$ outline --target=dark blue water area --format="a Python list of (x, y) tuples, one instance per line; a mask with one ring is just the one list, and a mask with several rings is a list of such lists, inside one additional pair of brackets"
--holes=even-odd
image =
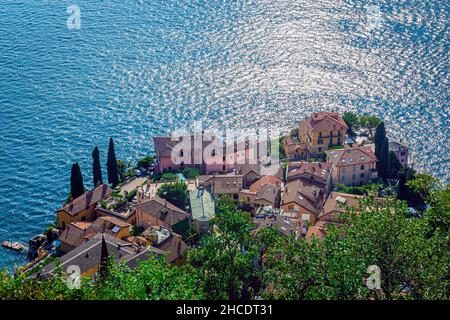
[[(450, 175), (449, 142), (449, 1), (424, 1), (279, 0), (203, 1), (171, 0), (62, 1), (58, 0), (3, 0), (0, 9), (0, 239), (27, 241), (55, 220), (55, 211), (63, 202), (69, 190), (70, 165), (76, 160), (80, 163), (87, 187), (91, 187), (91, 150), (98, 144), (104, 164), (109, 136), (115, 137), (118, 158), (131, 162), (151, 152), (153, 135), (166, 134), (177, 128), (191, 126), (194, 120), (203, 121), (206, 127), (289, 129), (310, 112), (320, 110), (352, 111), (379, 115), (386, 120), (389, 134), (407, 143), (412, 148), (415, 168), (429, 171), (445, 181)], [(78, 5), (81, 12), (81, 30), (67, 29), (67, 6)], [(13, 267), (24, 262), (23, 255), (0, 249), (0, 267)]]

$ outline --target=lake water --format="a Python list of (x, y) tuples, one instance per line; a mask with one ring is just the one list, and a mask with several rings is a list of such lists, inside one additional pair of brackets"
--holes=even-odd
[[(406, 142), (415, 152), (415, 166), (426, 169), (445, 180), (450, 176), (449, 142), (449, 2), (440, 0), (392, 1), (366, 1), (322, 0), (244, 0), (240, 1), (142, 0), (89, 1), (85, 0), (1, 0), (0, 7), (0, 239), (27, 240), (55, 220), (55, 211), (63, 202), (69, 189), (70, 166), (73, 161), (80, 162), (87, 186), (91, 185), (91, 152), (95, 144), (99, 146), (104, 164), (109, 135), (115, 138), (118, 157), (131, 162), (151, 151), (151, 135), (167, 133), (181, 126), (187, 126), (194, 120), (202, 120), (209, 126), (289, 128), (308, 113), (318, 110), (349, 110), (372, 113), (385, 118), (391, 134)], [(81, 29), (67, 29), (68, 5), (78, 5), (81, 13)], [(0, 249), (0, 267), (23, 263), (23, 256)]]

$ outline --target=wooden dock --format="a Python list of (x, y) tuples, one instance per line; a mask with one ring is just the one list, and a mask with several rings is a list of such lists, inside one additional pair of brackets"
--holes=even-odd
[(20, 242), (13, 242), (5, 240), (5, 241), (2, 242), (1, 246), (8, 249), (16, 251), (28, 251), (28, 246)]

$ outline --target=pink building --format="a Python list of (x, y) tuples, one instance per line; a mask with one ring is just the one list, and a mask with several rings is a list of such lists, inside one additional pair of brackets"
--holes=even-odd
[(400, 142), (401, 143), (394, 141), (390, 141), (389, 144), (389, 151), (392, 151), (396, 156), (399, 161), (403, 167), (406, 167), (408, 163), (409, 151), (408, 147)]
[(352, 148), (348, 147), (344, 149), (332, 150), (326, 150), (328, 162), (332, 162), (332, 176), (335, 183), (339, 183), (348, 186), (352, 186), (361, 185), (369, 183), (374, 179), (378, 177), (376, 166), (378, 160), (374, 153), (370, 147), (358, 147)]
[(155, 171), (159, 173), (176, 170), (188, 167), (198, 168), (200, 174), (225, 173), (237, 168), (243, 164), (253, 164), (257, 165), (257, 148), (249, 146), (243, 142), (227, 145), (221, 141), (201, 135), (192, 135), (175, 140), (170, 137), (153, 137), (156, 155), (155, 164)]

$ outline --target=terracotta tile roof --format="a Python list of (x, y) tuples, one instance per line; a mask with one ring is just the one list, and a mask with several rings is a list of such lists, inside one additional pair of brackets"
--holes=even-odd
[(257, 174), (258, 175), (260, 175), (260, 166), (257, 164), (236, 164), (235, 166), (240, 175), (245, 176), (251, 172), (253, 172)]
[(155, 152), (160, 156), (171, 156), (171, 152), (173, 148), (177, 143), (178, 145), (178, 141), (172, 141), (171, 137), (153, 137), (153, 140), (155, 148)]
[(269, 184), (265, 184), (260, 186), (256, 193), (255, 200), (263, 200), (267, 201), (273, 205), (275, 205), (277, 201), (277, 199), (280, 193), (280, 187), (278, 186), (273, 185)]
[(62, 208), (58, 209), (58, 211), (63, 211), (71, 215), (75, 215), (80, 212), (99, 202), (101, 200), (109, 197), (112, 192), (112, 190), (105, 184), (100, 185), (94, 189), (89, 191), (85, 193), (79, 197), (73, 200)]
[(305, 236), (306, 241), (310, 241), (314, 238), (316, 238), (320, 240), (324, 238), (326, 235), (326, 228), (319, 226), (318, 226), (314, 225), (316, 226), (311, 226), (309, 227)]
[(287, 183), (285, 191), (282, 198), (282, 205), (288, 204), (293, 202), (303, 207), (312, 212), (317, 213), (323, 201), (324, 193), (324, 189), (318, 185), (314, 183), (310, 183), (301, 179), (298, 179)]
[[(136, 253), (135, 249), (130, 246), (132, 245), (107, 234), (98, 234), (90, 240), (80, 245), (60, 258), (59, 264), (62, 271), (67, 272), (67, 267), (74, 265), (78, 266), (81, 270), (82, 274), (99, 265), (101, 260), (101, 252), (102, 236), (104, 236), (109, 256), (114, 256), (115, 260), (117, 261), (135, 254)], [(53, 274), (56, 266), (55, 262), (44, 267), (40, 272), (42, 274)]]
[(189, 248), (187, 244), (183, 241), (181, 236), (173, 232), (172, 233), (172, 234), (169, 239), (168, 239), (157, 245), (154, 245), (154, 247), (165, 252), (167, 255), (165, 260), (169, 263), (173, 263), (178, 259), (182, 257), (185, 251)]
[(302, 151), (306, 152), (307, 150), (306, 144), (298, 141), (296, 142), (291, 138), (293, 137), (286, 137), (283, 142), (285, 147), (287, 150), (288, 156), (292, 156), (295, 155), (296, 152), (302, 152)]
[(335, 130), (334, 128), (338, 129), (342, 127), (349, 129), (345, 122), (343, 118), (339, 113), (335, 112), (318, 112), (313, 114), (301, 122), (301, 125), (306, 125), (309, 132), (318, 131), (326, 131)]
[[(154, 146), (155, 148), (155, 152), (160, 156), (171, 156), (171, 153), (174, 147), (185, 139), (189, 138), (189, 136), (184, 137), (180, 137), (178, 141), (176, 139), (172, 140), (172, 137), (168, 136), (162, 137), (153, 137)], [(202, 148), (201, 153), (209, 145), (213, 142), (205, 137), (202, 141)], [(196, 137), (191, 135), (191, 151), (195, 151), (195, 141)]]
[(328, 178), (331, 172), (332, 163), (322, 162), (311, 163), (306, 161), (301, 161), (299, 162), (293, 162), (289, 163), (287, 170), (287, 179), (290, 180), (295, 179), (306, 173), (314, 176), (325, 182)]
[(238, 194), (242, 190), (244, 177), (242, 175), (228, 174), (217, 174), (219, 175), (199, 176), (199, 182), (202, 183), (215, 194)]
[(341, 224), (333, 222), (325, 221), (317, 221), (314, 226), (310, 226), (305, 236), (306, 240), (309, 241), (313, 239), (313, 237), (317, 237), (319, 240), (323, 239), (326, 235), (328, 231), (328, 226), (333, 225), (340, 226)]
[(106, 233), (115, 236), (115, 233), (112, 231), (115, 226), (119, 227), (120, 229), (130, 227), (131, 225), (116, 218), (112, 217), (100, 217), (93, 222), (76, 222), (70, 223), (62, 233), (59, 239), (60, 241), (72, 246), (76, 247), (80, 245), (87, 240), (91, 239), (100, 233)]
[(119, 219), (114, 217), (107, 216), (103, 216), (96, 219), (87, 230), (87, 233), (105, 233), (103, 232), (109, 233), (114, 235), (113, 229), (116, 227), (120, 228), (118, 229), (128, 228), (132, 225)]
[(257, 227), (251, 232), (255, 233), (265, 227), (273, 228), (281, 234), (285, 236), (296, 235), (297, 225), (291, 221), (287, 218), (283, 216), (276, 214), (265, 214), (261, 215), (257, 215), (254, 219), (253, 217), (253, 222)]
[(275, 176), (265, 176), (263, 177), (252, 184), (249, 189), (252, 192), (257, 192), (260, 187), (264, 185), (268, 185), (279, 186), (281, 185), (282, 181), (281, 179)]
[(136, 205), (136, 208), (166, 223), (171, 226), (175, 225), (179, 222), (184, 220), (189, 217), (189, 214), (185, 211), (179, 208), (167, 201), (157, 196)]
[(133, 255), (123, 258), (126, 262), (128, 266), (132, 269), (134, 269), (138, 266), (139, 262), (147, 260), (152, 256), (156, 256), (154, 255), (160, 256), (164, 255), (164, 251), (158, 249), (151, 246), (148, 246), (140, 252), (136, 253)]
[(335, 215), (339, 214), (344, 213), (348, 206), (359, 207), (359, 200), (365, 197), (364, 196), (349, 194), (335, 192), (331, 192), (328, 198), (325, 202), (323, 208), (318, 216), (318, 220), (335, 221)]
[(349, 166), (358, 165), (371, 162), (378, 161), (378, 160), (373, 151), (371, 147), (358, 147), (354, 148), (349, 148), (333, 150), (327, 150), (325, 151), (327, 155), (329, 161), (330, 161), (337, 166)]
[(92, 224), (84, 222), (81, 228), (79, 223), (70, 223), (70, 224), (66, 226), (66, 228), (61, 234), (59, 238), (60, 241), (69, 245), (73, 247), (77, 247), (87, 240), (86, 236), (88, 235), (87, 229)]
[(84, 222), (80, 221), (78, 222), (72, 222), (71, 224), (80, 229), (84, 230), (88, 228), (92, 223), (93, 222)]

